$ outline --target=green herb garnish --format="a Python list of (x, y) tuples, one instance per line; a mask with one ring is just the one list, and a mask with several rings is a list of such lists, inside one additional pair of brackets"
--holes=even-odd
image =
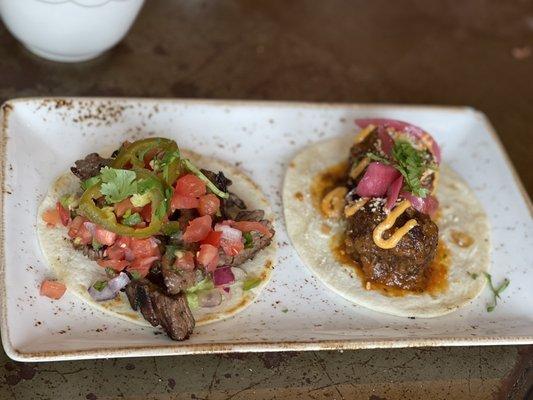
[(210, 290), (214, 288), (214, 284), (212, 280), (208, 277), (206, 277), (195, 285), (187, 289), (186, 290), (187, 293), (193, 293), (204, 290)]
[(477, 279), (478, 275), (479, 274), (475, 273), (467, 272), (469, 276), (473, 279)]
[[(365, 156), (374, 161), (376, 161), (381, 162), (385, 164), (390, 164), (390, 160), (385, 157), (375, 153), (369, 152), (367, 152)], [(355, 163), (354, 165), (356, 165)]]
[(117, 203), (137, 193), (138, 193), (137, 182), (135, 181), (136, 177), (135, 171), (121, 169), (117, 169), (108, 167), (103, 167), (100, 175), (102, 183), (100, 190), (105, 197), (108, 203)]
[(492, 312), (495, 308), (497, 304), (497, 299), (501, 299), (500, 294), (507, 288), (510, 283), (510, 282), (506, 277), (504, 280), (499, 286), (495, 288), (493, 284), (491, 275), (489, 273), (485, 272), (484, 273), (484, 274), (488, 282), (493, 295), (493, 300), (492, 304), (487, 305), (487, 312)]
[(287, 313), (288, 311), (288, 309), (287, 308), (283, 308), (281, 311), (284, 313)]
[(93, 238), (92, 242), (91, 246), (92, 244), (93, 249), (97, 251), (101, 249), (103, 245), (97, 241)]
[(133, 226), (137, 225), (142, 222), (141, 215), (140, 217), (139, 213), (135, 213), (123, 218), (122, 223), (129, 226)]
[(186, 295), (186, 296), (188, 303), (190, 309), (197, 309), (199, 306), (198, 296), (197, 293), (193, 292), (191, 293), (187, 292)]
[(92, 177), (86, 180), (81, 183), (81, 188), (84, 190), (86, 190), (94, 186), (99, 183), (101, 182), (100, 176), (94, 176), (96, 177)]
[(133, 280), (139, 280), (141, 277), (140, 273), (137, 271), (129, 271), (131, 275)]
[(396, 161), (396, 169), (403, 175), (405, 183), (407, 186), (410, 192), (419, 197), (426, 197), (428, 193), (428, 189), (421, 187), (421, 177), (426, 167), (423, 155), (424, 152), (415, 149), (411, 143), (406, 140), (400, 139), (395, 141), (392, 151), (392, 153)]
[(245, 248), (249, 248), (253, 247), (253, 241), (252, 234), (249, 232), (244, 232), (243, 234), (244, 242), (244, 246)]
[(107, 286), (107, 281), (98, 281), (93, 284), (94, 289), (95, 289), (100, 292)]

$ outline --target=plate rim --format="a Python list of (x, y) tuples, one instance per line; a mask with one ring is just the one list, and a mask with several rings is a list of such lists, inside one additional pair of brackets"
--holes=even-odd
[(396, 109), (430, 109), (473, 113), (485, 127), (490, 137), (496, 144), (506, 166), (509, 170), (529, 213), (533, 216), (533, 203), (494, 127), (486, 115), (481, 111), (469, 106), (379, 103), (323, 102), (295, 101), (167, 98), (110, 97), (45, 96), (41, 97), (25, 97), (9, 99), (0, 106), (0, 185), (2, 192), (0, 199), (0, 334), (3, 347), (8, 357), (16, 361), (37, 362), (108, 358), (141, 357), (152, 356), (256, 352), (294, 351), (345, 350), (388, 348), (489, 345), (522, 345), (533, 344), (533, 335), (485, 336), (473, 338), (460, 338), (448, 337), (432, 338), (365, 340), (358, 339), (342, 340), (320, 340), (284, 341), (267, 343), (258, 341), (243, 343), (236, 342), (184, 345), (107, 347), (95, 349), (79, 350), (24, 352), (17, 349), (11, 344), (7, 315), (5, 272), (6, 268), (5, 253), (5, 234), (4, 211), (6, 191), (5, 184), (9, 119), (16, 105), (39, 101), (74, 101), (159, 103), (197, 105), (282, 107), (287, 108), (339, 108), (339, 107)]

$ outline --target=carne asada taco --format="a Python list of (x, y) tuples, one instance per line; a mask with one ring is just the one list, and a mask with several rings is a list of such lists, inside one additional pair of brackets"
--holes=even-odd
[(289, 235), (304, 263), (331, 289), (350, 301), (373, 310), (399, 316), (433, 317), (449, 313), (476, 297), (484, 287), (483, 273), (489, 269), (489, 221), (481, 205), (468, 185), (449, 167), (441, 164), (440, 148), (433, 138), (420, 128), (400, 121), (383, 119), (367, 119), (355, 121), (362, 129), (356, 138), (343, 137), (319, 143), (305, 149), (293, 159), (286, 174), (283, 192), (285, 218)]
[(275, 258), (273, 219), (269, 204), (255, 183), (235, 168), (223, 162), (179, 149), (174, 141), (161, 138), (151, 138), (124, 144), (107, 159), (93, 153), (76, 162), (69, 172), (59, 177), (50, 189), (39, 210), (38, 234), (42, 250), (56, 276), (69, 290), (91, 305), (114, 316), (143, 325), (161, 326), (173, 340), (184, 340), (191, 334), (194, 326), (213, 322), (235, 314), (254, 301), (269, 279)]

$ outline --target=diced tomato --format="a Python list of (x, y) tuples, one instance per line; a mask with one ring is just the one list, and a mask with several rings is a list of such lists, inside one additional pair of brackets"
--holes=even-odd
[(125, 255), (126, 249), (121, 247), (115, 242), (116, 243), (107, 248), (105, 254), (109, 259), (114, 260), (121, 260), (125, 258)]
[(229, 256), (235, 256), (239, 254), (244, 248), (244, 243), (241, 241), (235, 241), (221, 240), (220, 245), (224, 252)]
[(61, 202), (58, 201), (56, 204), (56, 208), (60, 217), (61, 223), (65, 226), (67, 226), (70, 220), (70, 212), (66, 209), (65, 209), (61, 203)]
[(107, 230), (99, 226), (97, 226), (95, 230), (95, 232), (94, 236), (95, 240), (99, 242), (100, 244), (109, 246), (113, 245), (116, 239), (117, 235), (116, 233)]
[(127, 210), (130, 210), (134, 208), (133, 204), (131, 202), (130, 198), (127, 198), (114, 205), (114, 211), (117, 217), (121, 217), (125, 214)]
[(219, 247), (222, 234), (222, 232), (214, 231), (210, 231), (206, 238), (201, 241), (201, 244), (209, 244), (215, 247)]
[(237, 221), (232, 224), (232, 228), (233, 227), (240, 230), (244, 232), (256, 231), (266, 236), (267, 237), (271, 237), (272, 233), (267, 229), (267, 227), (260, 223), (255, 221)]
[(197, 242), (205, 239), (211, 230), (212, 218), (207, 215), (200, 217), (196, 218), (190, 221), (183, 235), (183, 240), (188, 243)]
[(199, 205), (199, 199), (195, 197), (192, 197), (180, 195), (175, 192), (172, 198), (171, 203), (171, 210), (172, 212), (178, 209), (190, 209), (197, 208)]
[(74, 238), (77, 234), (79, 230), (82, 225), (86, 220), (84, 217), (77, 215), (71, 222), (69, 226), (69, 230), (68, 233), (69, 237)]
[(132, 272), (134, 271), (138, 273), (141, 277), (145, 277), (148, 274), (151, 267), (155, 261), (159, 259), (159, 257), (155, 256), (152, 257), (135, 259), (127, 269), (127, 271)]
[(50, 208), (52, 209), (48, 209), (43, 212), (42, 217), (43, 221), (47, 223), (47, 225), (51, 227), (55, 226), (59, 223), (60, 223), (61, 219), (60, 215), (57, 209), (58, 208)]
[(141, 239), (131, 238), (130, 242), (130, 247), (132, 251), (135, 258), (146, 258), (150, 257), (155, 256), (159, 257), (160, 255), (158, 245), (154, 238), (150, 237), (151, 238)]
[(125, 268), (131, 263), (125, 260), (110, 259), (104, 260), (105, 259), (100, 259), (98, 260), (97, 261), (98, 265), (105, 268), (110, 268), (116, 271), (121, 271)]
[(198, 253), (197, 254), (197, 260), (200, 264), (204, 266), (207, 272), (211, 272), (215, 270), (217, 266), (219, 257), (217, 248), (209, 244), (202, 244)]
[(42, 282), (40, 289), (40, 295), (48, 297), (52, 299), (57, 300), (61, 298), (64, 294), (66, 290), (66, 286), (61, 282), (49, 280), (46, 280)]
[(212, 194), (207, 194), (199, 198), (198, 212), (199, 210), (200, 215), (213, 215), (217, 213), (220, 207), (220, 200), (216, 195)]
[(184, 270), (192, 270), (195, 268), (194, 255), (192, 252), (188, 251), (184, 251), (180, 256), (176, 258), (175, 264), (174, 264), (177, 269)]
[(152, 209), (151, 204), (150, 202), (149, 204), (145, 205), (140, 212), (140, 215), (143, 220), (149, 223), (151, 222)]
[(88, 227), (88, 224), (93, 224), (85, 220), (81, 225), (76, 234), (75, 237), (80, 239), (80, 243), (83, 244), (87, 244), (91, 243), (93, 239), (93, 235), (91, 231)]
[(179, 195), (193, 197), (199, 197), (206, 194), (206, 186), (204, 182), (195, 175), (191, 174), (187, 174), (177, 179), (175, 187), (175, 192)]

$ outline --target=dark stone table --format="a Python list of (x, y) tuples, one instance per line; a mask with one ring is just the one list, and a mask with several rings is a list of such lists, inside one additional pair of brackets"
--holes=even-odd
[[(469, 105), (486, 113), (495, 126), (528, 192), (533, 194), (533, 174), (531, 150), (533, 146), (533, 3), (529, 0), (410, 1), (318, 0), (241, 0), (225, 1), (149, 0), (128, 37), (111, 52), (91, 62), (71, 65), (46, 62), (27, 53), (0, 24), (0, 101), (21, 96), (76, 95), (258, 99), (419, 104)], [(24, 364), (11, 362), (2, 352), (0, 356), (0, 398), (33, 399), (79, 398), (84, 399), (272, 399), (276, 398), (329, 399), (533, 399), (533, 346), (499, 346), (495, 347), (439, 348), (198, 356)]]

